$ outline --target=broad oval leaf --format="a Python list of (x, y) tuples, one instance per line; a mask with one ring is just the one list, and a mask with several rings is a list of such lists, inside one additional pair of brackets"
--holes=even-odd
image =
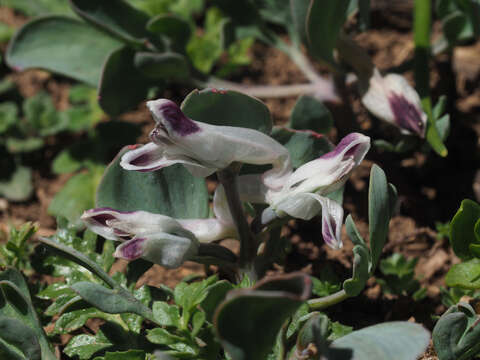
[(103, 64), (109, 53), (121, 46), (121, 42), (77, 20), (68, 17), (56, 16), (48, 16), (33, 20), (25, 25), (19, 30), (11, 41), (7, 50), (7, 63), (12, 67), (19, 70), (34, 68), (40, 68), (70, 77), (77, 80), (82, 81), (94, 86), (98, 85)]
[(175, 165), (153, 172), (140, 172), (124, 170), (119, 164), (121, 156), (128, 150), (124, 148), (107, 168), (97, 190), (96, 207), (110, 207), (122, 211), (131, 211), (142, 210), (182, 219), (189, 218), (206, 218), (209, 214), (209, 207), (208, 194), (205, 179), (194, 177), (181, 165)]
[(334, 341), (331, 345), (332, 350), (340, 350), (349, 349), (353, 350), (351, 355), (339, 356), (334, 358), (340, 360), (383, 360), (387, 359), (392, 360), (416, 360), (427, 349), (430, 338), (429, 332), (420, 325), (415, 323), (405, 322), (389, 322), (372, 326), (359, 330), (353, 332)]
[(465, 198), (461, 203), (460, 207), (452, 219), (450, 226), (450, 243), (455, 254), (462, 259), (470, 259), (472, 255), (469, 248), (470, 244), (478, 243), (476, 238), (474, 229), (477, 222), (480, 218), (480, 205), (473, 201)]
[(133, 109), (139, 103), (146, 98), (151, 81), (144, 76), (135, 66), (134, 61), (135, 52), (126, 46), (115, 50), (109, 54), (105, 63), (103, 69), (99, 86), (99, 103), (103, 110), (111, 115), (118, 115), (125, 111)]
[(309, 95), (302, 95), (297, 101), (290, 115), (290, 127), (297, 130), (311, 130), (320, 133), (325, 133), (329, 131), (333, 125), (333, 118), (327, 107), (320, 101)]
[(189, 68), (187, 60), (183, 55), (171, 52), (160, 53), (142, 52), (138, 52), (135, 54), (134, 61), (135, 67), (146, 76), (152, 79), (179, 79), (186, 78), (189, 74)]
[(215, 315), (214, 323), (219, 337), (223, 345), (233, 360), (264, 360), (272, 350), (277, 334), (285, 320), (292, 315), (310, 295), (311, 287), (311, 280), (307, 275), (298, 273), (262, 280), (253, 289), (234, 290), (229, 292), (225, 301), (219, 307)]
[(201, 91), (195, 90), (190, 93), (184, 100), (181, 106), (182, 111), (189, 117), (196, 121), (204, 122), (215, 125), (243, 127), (254, 129), (269, 134), (272, 129), (272, 120), (268, 109), (264, 103), (253, 97), (234, 91), (228, 90), (206, 89)]
[(458, 305), (451, 306), (441, 317), (437, 322), (432, 333), (433, 343), (438, 356), (442, 360), (455, 360), (461, 358), (469, 354), (469, 358), (478, 353), (477, 347), (480, 336), (480, 327), (477, 326), (478, 316), (473, 308), (469, 304), (460, 302)]
[(143, 39), (147, 37), (148, 33), (146, 29), (146, 25), (149, 19), (148, 15), (131, 6), (127, 2), (120, 0), (99, 1), (97, 0), (71, 0), (71, 4), (74, 11), (82, 18), (91, 23), (98, 28), (107, 32), (123, 41), (137, 43), (141, 44)]
[(175, 48), (178, 51), (185, 50), (186, 45), (191, 37), (191, 29), (189, 23), (185, 20), (180, 17), (173, 14), (162, 14), (153, 18), (148, 22), (147, 27), (148, 30), (158, 35), (162, 35), (168, 38), (171, 46)]

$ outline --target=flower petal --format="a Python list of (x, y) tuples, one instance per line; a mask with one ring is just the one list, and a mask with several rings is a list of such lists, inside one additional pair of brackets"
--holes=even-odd
[(185, 116), (177, 105), (169, 100), (161, 99), (146, 103), (157, 123), (157, 128), (151, 135), (154, 142), (162, 146), (166, 156), (181, 155), (208, 168), (224, 169), (234, 162), (240, 162), (259, 165), (272, 164), (273, 168), (264, 174), (264, 181), (267, 186), (274, 188), (279, 188), (283, 185), (284, 177), (291, 172), (291, 163), (288, 150), (272, 138), (256, 130), (241, 127), (217, 126), (194, 121)]
[(85, 211), (81, 218), (89, 229), (98, 234), (110, 240), (125, 240), (125, 238), (147, 233), (164, 232), (194, 238), (193, 234), (182, 227), (178, 221), (170, 217), (158, 214), (155, 214), (144, 211), (139, 211), (127, 212), (119, 211), (109, 208), (97, 208)]
[(205, 177), (213, 173), (215, 169), (210, 169), (195, 161), (180, 154), (167, 154), (161, 146), (159, 146), (153, 142), (151, 142), (134, 150), (129, 151), (122, 156), (120, 164), (125, 170), (132, 170), (145, 172), (148, 171), (153, 171), (179, 163), (180, 163), (187, 167), (191, 173), (195, 173), (196, 175)]
[(341, 228), (343, 221), (343, 208), (336, 202), (328, 198), (316, 194), (308, 193), (299, 193), (286, 198), (274, 206), (275, 211), (281, 216), (283, 212), (293, 217), (308, 220), (316, 216), (321, 210), (322, 214), (322, 233), (324, 241), (331, 247), (335, 249), (340, 249), (343, 245), (341, 239)]
[(178, 219), (179, 223), (186, 229), (193, 233), (197, 239), (201, 242), (210, 242), (220, 240), (227, 238), (236, 238), (237, 234), (233, 223), (227, 223), (215, 218), (209, 218), (207, 219)]
[(130, 233), (124, 234), (115, 233), (115, 229), (108, 225), (107, 222), (115, 219), (121, 215), (131, 214), (131, 212), (121, 212), (107, 207), (102, 208), (90, 209), (84, 212), (81, 217), (85, 224), (90, 230), (103, 237), (110, 240), (121, 240), (123, 235), (130, 235)]
[(198, 240), (166, 233), (155, 233), (153, 234), (145, 234), (140, 237), (135, 238), (118, 246), (115, 252), (114, 256), (130, 260), (140, 257), (152, 262), (168, 268), (176, 268), (183, 264), (186, 260), (190, 259), (196, 255), (198, 251)]
[(131, 261), (139, 258), (143, 255), (146, 241), (148, 241), (144, 238), (135, 238), (125, 242), (121, 244), (117, 247), (115, 252), (114, 257), (120, 258)]
[(369, 87), (362, 97), (362, 102), (369, 111), (379, 118), (398, 126), (403, 132), (410, 133), (415, 133), (421, 137), (425, 137), (427, 115), (423, 112), (419, 95), (403, 76), (396, 74), (388, 74), (384, 78), (376, 68), (372, 76), (369, 81)]
[(322, 194), (326, 194), (334, 191), (341, 187), (355, 167), (359, 165), (370, 148), (370, 138), (359, 133), (351, 133), (342, 139), (335, 149), (315, 160), (308, 162), (297, 169), (289, 178), (281, 194), (270, 194), (269, 197), (281, 197), (288, 193), (315, 192)]

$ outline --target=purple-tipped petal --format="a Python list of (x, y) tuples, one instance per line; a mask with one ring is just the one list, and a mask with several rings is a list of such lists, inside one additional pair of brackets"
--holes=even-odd
[(383, 77), (376, 68), (369, 82), (369, 87), (362, 95), (362, 102), (369, 111), (379, 118), (395, 125), (400, 128), (402, 132), (416, 134), (421, 137), (425, 137), (425, 132), (427, 115), (423, 112), (419, 95), (403, 76), (396, 74), (389, 74)]
[(315, 160), (308, 162), (297, 169), (289, 178), (281, 194), (270, 194), (272, 199), (284, 196), (289, 193), (316, 192), (322, 194), (327, 194), (336, 190), (343, 185), (355, 167), (359, 165), (370, 148), (370, 138), (359, 133), (351, 133), (342, 139), (335, 149)]
[(160, 124), (166, 128), (168, 134), (173, 135), (172, 132), (176, 135), (184, 137), (201, 131), (200, 127), (183, 113), (177, 104), (172, 101), (165, 99), (157, 99), (159, 100), (148, 101), (147, 106), (153, 115), (155, 120)]
[(410, 132), (415, 133), (421, 137), (424, 137), (425, 131), (425, 123), (423, 117), (423, 112), (418, 107), (418, 106), (408, 101), (403, 95), (399, 94), (392, 93), (388, 96), (388, 100), (393, 113), (396, 124), (401, 128)]
[(145, 244), (147, 240), (144, 238), (135, 238), (125, 242), (118, 246), (114, 254), (115, 257), (120, 258), (127, 260), (134, 260), (139, 258), (143, 255)]
[(118, 211), (108, 207), (104, 207), (102, 208), (98, 208), (90, 209), (86, 211), (82, 214), (81, 219), (89, 229), (103, 237), (110, 240), (121, 240), (125, 237), (132, 234), (124, 234), (120, 235), (116, 233), (114, 228), (111, 227), (109, 223), (121, 217), (133, 213), (127, 212)]

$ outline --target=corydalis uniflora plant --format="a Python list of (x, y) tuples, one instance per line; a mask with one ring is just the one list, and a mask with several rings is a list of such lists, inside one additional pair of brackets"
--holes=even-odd
[[(342, 139), (335, 149), (314, 160), (306, 163), (294, 171), (287, 149), (271, 137), (253, 129), (228, 126), (217, 126), (196, 121), (187, 117), (177, 105), (170, 100), (160, 99), (146, 103), (156, 123), (150, 135), (152, 142), (123, 154), (120, 164), (124, 169), (144, 172), (157, 170), (175, 164), (181, 164), (195, 176), (206, 177), (218, 171), (220, 179), (226, 170), (235, 167), (235, 177), (239, 169), (238, 164), (271, 165), (272, 169), (260, 174), (241, 175), (233, 191), (237, 194), (226, 191), (227, 183), (222, 183), (215, 192), (213, 208), (215, 217), (208, 219), (176, 219), (143, 211), (123, 212), (108, 208), (91, 209), (85, 212), (82, 218), (91, 230), (109, 239), (123, 241), (114, 255), (128, 259), (142, 258), (170, 267), (179, 266), (183, 261), (194, 258), (198, 253), (199, 244), (230, 238), (242, 238), (251, 234), (241, 231), (239, 217), (246, 223), (244, 213), (232, 208), (232, 195), (246, 201), (268, 205), (264, 213), (276, 219), (288, 216), (308, 220), (321, 213), (323, 238), (330, 247), (338, 248), (342, 246), (340, 232), (343, 221), (343, 206), (325, 196), (342, 187), (353, 170), (362, 161), (370, 146), (370, 138), (354, 132)], [(171, 253), (179, 253), (174, 260)]]

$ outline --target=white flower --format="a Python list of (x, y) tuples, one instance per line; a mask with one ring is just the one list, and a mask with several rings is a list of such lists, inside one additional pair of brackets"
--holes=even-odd
[(369, 80), (368, 88), (362, 97), (362, 102), (369, 111), (379, 118), (395, 125), (400, 128), (402, 132), (410, 134), (413, 133), (423, 138), (425, 134), (427, 115), (423, 112), (419, 95), (403, 76), (396, 74), (389, 74), (383, 77), (376, 68)]
[(261, 183), (260, 176), (250, 175), (239, 177), (239, 190), (242, 200), (257, 203), (266, 203), (280, 217), (287, 215), (301, 219), (308, 220), (322, 212), (322, 234), (326, 243), (333, 248), (342, 248), (340, 233), (343, 220), (343, 208), (339, 204), (325, 196), (342, 187), (355, 167), (359, 165), (370, 148), (370, 138), (358, 133), (351, 133), (342, 139), (335, 149), (314, 160), (304, 164), (287, 176), (284, 186), (279, 190), (270, 188)]
[(291, 163), (288, 151), (285, 147), (267, 135), (255, 130), (246, 128), (226, 126), (217, 126), (195, 121), (187, 117), (175, 103), (166, 99), (160, 99), (147, 102), (147, 106), (151, 112), (157, 124), (155, 128), (150, 135), (152, 141), (144, 146), (124, 154), (121, 161), (121, 166), (127, 170), (152, 171), (178, 163), (183, 164), (194, 176), (205, 177), (217, 171), (228, 167), (231, 163), (236, 162), (261, 165), (266, 164), (272, 164), (273, 168), (264, 174), (264, 183), (273, 188), (280, 188), (283, 182), (283, 177), (291, 171)]
[(81, 218), (89, 229), (107, 239), (123, 241), (117, 248), (113, 256), (129, 260), (133, 260), (140, 257), (169, 268), (178, 267), (186, 260), (190, 259), (197, 254), (200, 242), (208, 242), (236, 236), (235, 228), (228, 215), (224, 216), (224, 211), (219, 204), (214, 206), (214, 212), (221, 218), (197, 219), (181, 219), (177, 220), (167, 216), (141, 211), (123, 212), (108, 208), (98, 208), (85, 211)]

